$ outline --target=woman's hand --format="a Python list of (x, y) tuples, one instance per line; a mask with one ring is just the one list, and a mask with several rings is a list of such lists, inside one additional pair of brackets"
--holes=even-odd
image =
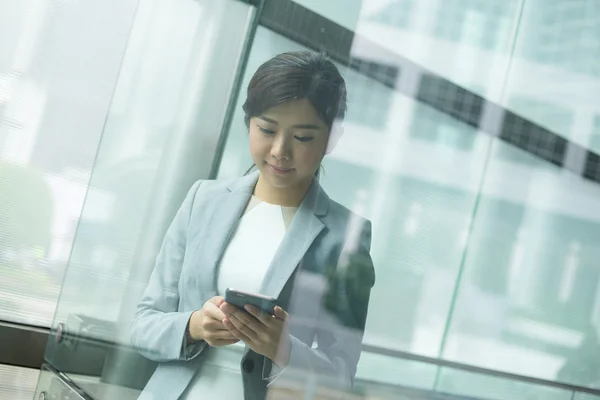
[(190, 318), (189, 327), (191, 338), (197, 341), (202, 339), (211, 346), (215, 347), (226, 346), (237, 342), (240, 340), (232, 335), (230, 331), (223, 325), (224, 314), (219, 307), (225, 302), (223, 296), (215, 296), (206, 302), (201, 309), (194, 312)]
[(265, 356), (271, 360), (280, 368), (285, 368), (289, 363), (291, 347), (288, 324), (288, 313), (280, 307), (276, 306), (274, 311), (274, 315), (270, 315), (249, 304), (245, 306), (246, 312), (230, 304), (224, 302), (219, 306), (226, 316), (223, 320), (223, 324), (231, 333), (235, 337), (241, 340), (255, 352)]

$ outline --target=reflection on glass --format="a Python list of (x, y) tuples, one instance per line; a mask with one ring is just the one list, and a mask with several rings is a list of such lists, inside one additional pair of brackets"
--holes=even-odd
[[(353, 377), (358, 393), (394, 399), (407, 388), (499, 399), (571, 399), (571, 390), (493, 376), (496, 370), (599, 389), (600, 272), (597, 239), (600, 235), (600, 186), (562, 168), (563, 154), (539, 140), (520, 124), (491, 126), (493, 132), (508, 131), (533, 147), (526, 152), (479, 129), (492, 100), (540, 131), (547, 130), (593, 150), (600, 148), (600, 129), (594, 1), (410, 1), (296, 1), (372, 41), (355, 40), (347, 65), (336, 64), (347, 85), (348, 111), (344, 123), (329, 123), (326, 96), (316, 96), (307, 108), (306, 101), (267, 105), (260, 96), (243, 108), (252, 75), (267, 58), (305, 47), (262, 26), (257, 29), (246, 64), (238, 61), (251, 13), (246, 3), (185, 0), (168, 2), (140, 1), (100, 146), (98, 129), (83, 142), (93, 144), (69, 158), (43, 143), (80, 143), (82, 129), (68, 129), (61, 141), (42, 137), (40, 146), (17, 140), (23, 108), (30, 110), (33, 127), (43, 114), (62, 120), (61, 103), (55, 101), (45, 114), (41, 86), (24, 80), (21, 92), (0, 105), (0, 219), (0, 317), (34, 323), (50, 322), (61, 269), (74, 242), (46, 358), (96, 398), (137, 398), (140, 391), (194, 394), (210, 382), (219, 397), (261, 392), (285, 393), (346, 387)], [(195, 311), (212, 298), (215, 314), (229, 309), (221, 303), (229, 286), (278, 298), (289, 315), (288, 331), (298, 340), (247, 350), (234, 334), (232, 309), (216, 323), (227, 344), (216, 349), (198, 334)], [(289, 177), (286, 151), (310, 166), (325, 152), (318, 132), (331, 130), (338, 144), (321, 162), (318, 184), (332, 199), (326, 215), (338, 217), (331, 227), (324, 216), (305, 219), (310, 190), (302, 203), (283, 196), (259, 201), (261, 168), (241, 177), (254, 162), (273, 156), (275, 177)], [(238, 63), (246, 66), (223, 155), (213, 151)], [(148, 281), (164, 231), (191, 185), (192, 190), (167, 236), (153, 277)], [(437, 366), (438, 358), (493, 370), (485, 375)], [(222, 156), (217, 179), (193, 185), (215, 158)], [(367, 220), (372, 222), (371, 256), (378, 278), (369, 295), (371, 280)], [(272, 272), (300, 264), (292, 285)], [(452, 108), (470, 103), (476, 98), (462, 87), (481, 96), (466, 119)], [(317, 383), (298, 358), (322, 372)], [(289, 115), (302, 116), (301, 128), (290, 129)], [(423, 102), (422, 93), (449, 107), (433, 107)], [(333, 232), (346, 240), (319, 247)], [(406, 354), (430, 357), (426, 363), (403, 359)], [(251, 274), (246, 264), (263, 265), (262, 274)], [(13, 74), (3, 69), (0, 84), (11, 83)], [(165, 385), (169, 363), (180, 366)], [(368, 349), (358, 361), (362, 331)], [(554, 164), (533, 154), (560, 155)], [(132, 333), (136, 350), (130, 347), (132, 315), (137, 314)], [(593, 396), (576, 392), (574, 399), (590, 400)], [(104, 112), (95, 111), (94, 121), (104, 121)], [(275, 82), (278, 71), (270, 71), (267, 82)], [(308, 181), (310, 168), (296, 171)], [(299, 233), (316, 236), (313, 241), (300, 239)], [(91, 180), (91, 161), (99, 148)], [(146, 293), (136, 314), (135, 307), (145, 289)], [(237, 200), (229, 202), (226, 195), (236, 192)], [(256, 277), (269, 277), (262, 286)]]
[(600, 56), (598, 28), (598, 3), (592, 0), (587, 0), (578, 2), (532, 0), (523, 2), (523, 8), (517, 37), (514, 44), (515, 50), (511, 70), (507, 81), (506, 96), (502, 103), (512, 110), (524, 116), (528, 119), (585, 147), (598, 152), (600, 148), (590, 143), (594, 118), (600, 109), (600, 78), (597, 60)]
[(580, 393), (576, 393), (574, 397), (573, 396), (573, 400), (600, 400), (600, 396), (595, 396), (590, 394)]
[[(321, 183), (331, 196), (349, 208), (362, 211), (373, 223), (372, 253), (379, 276), (371, 296), (369, 318), (364, 339), (370, 344), (437, 356), (464, 245), (461, 240), (471, 216), (490, 138), (477, 134), (476, 130), (399, 93), (351, 69), (341, 68), (348, 86), (349, 107), (343, 134), (336, 149), (324, 159)], [(247, 155), (248, 141), (244, 128), (240, 102), (228, 138), (219, 177), (233, 177), (244, 172), (251, 161)], [(299, 45), (259, 27), (248, 65), (257, 65), (260, 59)], [(460, 130), (469, 151), (463, 151), (435, 142), (430, 145), (421, 139), (433, 124), (441, 130)], [(389, 110), (376, 127), (364, 122), (370, 115), (371, 109)], [(381, 311), (388, 308), (390, 299), (394, 299), (394, 318)], [(368, 99), (355, 95), (367, 90), (376, 94)]]
[(367, 352), (363, 352), (358, 366), (357, 375), (358, 382), (365, 382), (380, 383), (386, 386), (396, 386), (404, 388), (417, 388), (429, 391), (435, 388), (435, 383), (438, 367), (432, 364), (409, 360)]
[(285, 387), (290, 380), (330, 379), (343, 387), (351, 387), (355, 377), (374, 273), (370, 254), (371, 222), (330, 199), (318, 181), (322, 158), (335, 147), (341, 133), (340, 123), (346, 113), (346, 85), (335, 65), (322, 54), (304, 51), (279, 54), (262, 64), (251, 78), (243, 107), (254, 171), (233, 180), (199, 181), (191, 188), (168, 231), (132, 324), (132, 343), (145, 356), (160, 363), (141, 396), (167, 398), (263, 398), (268, 387)]
[[(126, 39), (132, 11), (128, 4), (121, 7), (118, 18), (110, 7), (94, 9), (94, 18), (85, 25), (81, 24), (90, 12), (90, 5), (61, 4), (45, 1), (26, 0), (2, 3), (0, 14), (0, 319), (31, 325), (50, 326), (66, 264), (69, 257), (99, 141)], [(111, 26), (112, 35), (106, 35), (106, 26)], [(56, 26), (61, 26), (62, 34), (56, 34)], [(102, 46), (90, 45), (101, 42)]]
[[(111, 38), (128, 48), (119, 54), (120, 72), (109, 87), (114, 93), (108, 114), (100, 115), (104, 124), (101, 141), (94, 141), (98, 151), (89, 185), (84, 187), (85, 204), (73, 227), (77, 232), (63, 283), (45, 356), (49, 363), (96, 399), (128, 399), (137, 397), (157, 366), (132, 349), (130, 327), (134, 310), (145, 288), (166, 228), (192, 183), (209, 171), (201, 162), (211, 157), (214, 150), (206, 142), (213, 139), (222, 120), (218, 111), (224, 107), (241, 47), (245, 38), (251, 6), (237, 1), (212, 2), (184, 0), (167, 3), (145, 0), (139, 2), (133, 22), (107, 5), (97, 6), (130, 24), (125, 36)], [(207, 58), (214, 61), (214, 69), (207, 71)], [(200, 134), (196, 125), (210, 133)], [(240, 23), (225, 24), (224, 19)], [(217, 47), (213, 37), (221, 38)], [(222, 53), (221, 46), (232, 50)], [(138, 4), (130, 0), (126, 6)]]
[(522, 155), (529, 166), (507, 163), (502, 155), (522, 151), (497, 142), (487, 172), (464, 266), (464, 272), (457, 298), (444, 356), (454, 360), (521, 374), (587, 386), (596, 386), (599, 382), (594, 374), (598, 367), (598, 345), (594, 343), (597, 333), (597, 301), (600, 272), (597, 266), (598, 254), (595, 238), (600, 236), (600, 216), (597, 211), (599, 187), (593, 183), (561, 173), (559, 168), (528, 155)]
[(483, 375), (461, 371), (454, 370), (442, 367), (437, 387), (437, 391), (465, 396), (470, 396), (474, 398), (491, 400), (498, 399), (528, 400), (532, 399), (547, 400), (571, 400), (572, 396), (572, 391), (565, 389), (551, 388), (524, 382), (520, 382), (510, 379)]

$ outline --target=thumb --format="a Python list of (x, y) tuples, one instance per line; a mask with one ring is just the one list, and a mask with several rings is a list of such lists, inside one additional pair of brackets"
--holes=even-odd
[(277, 305), (274, 309), (274, 316), (282, 320), (287, 321), (288, 317), (288, 313), (282, 308), (278, 306)]

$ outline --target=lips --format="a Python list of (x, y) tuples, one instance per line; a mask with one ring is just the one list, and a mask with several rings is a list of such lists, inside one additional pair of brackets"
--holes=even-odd
[(271, 164), (269, 164), (269, 167), (275, 172), (279, 174), (285, 174), (290, 172), (294, 169), (292, 168), (287, 168), (275, 166)]

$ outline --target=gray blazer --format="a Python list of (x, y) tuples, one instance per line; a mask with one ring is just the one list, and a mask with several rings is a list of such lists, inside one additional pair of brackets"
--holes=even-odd
[[(290, 363), (275, 379), (298, 371), (330, 377), (339, 384), (351, 386), (360, 354), (370, 291), (375, 278), (370, 254), (371, 223), (330, 199), (315, 179), (300, 206), (271, 264), (262, 284), (261, 293), (278, 299), (278, 303), (290, 313), (290, 333), (292, 340)], [(145, 357), (160, 362), (140, 398), (149, 399), (175, 400), (182, 394), (211, 348), (204, 341), (188, 344), (185, 338), (186, 325), (193, 311), (199, 309), (207, 300), (216, 295), (216, 268), (230, 237), (248, 202), (258, 177), (258, 172), (237, 179), (226, 181), (198, 181), (193, 185), (167, 232), (147, 287), (139, 304), (132, 325), (132, 343)], [(264, 399), (271, 376), (272, 361), (246, 348), (240, 365), (246, 400)]]

